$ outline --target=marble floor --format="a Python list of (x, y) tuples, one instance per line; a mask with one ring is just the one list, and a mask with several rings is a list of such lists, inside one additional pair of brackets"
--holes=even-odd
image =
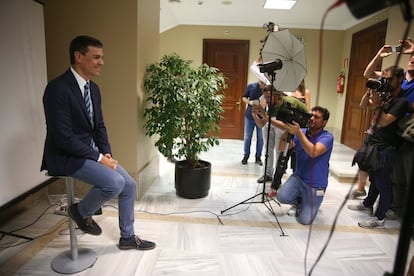
[[(203, 154), (202, 159), (212, 162), (211, 189), (207, 197), (200, 199), (184, 199), (176, 196), (174, 186), (174, 165), (161, 158), (160, 176), (135, 207), (135, 226), (137, 234), (142, 238), (156, 241), (157, 247), (153, 250), (144, 252), (135, 250), (121, 251), (116, 247), (119, 237), (116, 204), (115, 199), (103, 207), (103, 215), (94, 217), (104, 230), (102, 236), (93, 236), (77, 232), (79, 247), (94, 249), (99, 257), (93, 266), (75, 275), (226, 275), (230, 276), (255, 275), (382, 275), (386, 272), (392, 272), (399, 234), (400, 221), (386, 221), (384, 229), (367, 230), (357, 226), (357, 221), (367, 219), (369, 215), (346, 209), (346, 204), (357, 201), (345, 199), (356, 173), (356, 168), (350, 166), (354, 151), (340, 144), (335, 144), (331, 162), (331, 173), (326, 195), (314, 224), (310, 226), (304, 226), (297, 223), (295, 218), (286, 214), (290, 206), (262, 200), (263, 186), (255, 181), (263, 174), (263, 167), (255, 164), (252, 157), (247, 165), (242, 165), (242, 140), (221, 140), (220, 145)], [(37, 238), (32, 241), (7, 236), (0, 240), (0, 275), (59, 275), (51, 269), (51, 262), (55, 256), (69, 248), (68, 227), (65, 217), (53, 213), (46, 202), (39, 202), (39, 205), (0, 228), (5, 231), (26, 225), (36, 217), (42, 217), (35, 224), (15, 233)], [(414, 247), (411, 241), (409, 259), (414, 255)], [(253, 203), (238, 204), (253, 196)]]

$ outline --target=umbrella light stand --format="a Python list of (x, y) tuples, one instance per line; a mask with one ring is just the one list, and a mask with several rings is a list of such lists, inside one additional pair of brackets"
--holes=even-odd
[[(245, 204), (253, 204), (260, 203), (265, 205), (266, 207), (275, 218), (277, 224), (281, 232), (280, 236), (287, 236), (283, 230), (280, 224), (276, 214), (271, 204), (272, 201), (276, 203), (279, 207), (281, 206), (279, 202), (273, 198), (268, 196), (266, 192), (266, 169), (264, 171), (264, 178), (263, 187), (261, 192), (242, 201), (228, 208), (221, 211), (221, 214), (223, 214), (229, 210), (237, 206)], [(267, 139), (266, 144), (265, 165), (264, 163), (265, 169), (267, 166), (268, 161), (269, 143), (269, 139)], [(269, 73), (271, 76), (271, 83), (274, 83), (276, 75), (275, 70)], [(272, 103), (272, 100), (274, 89), (272, 84), (270, 92), (270, 103)], [(268, 137), (270, 137), (270, 130), (271, 128), (269, 124), (268, 131)], [(252, 201), (259, 196), (261, 197), (259, 201)], [(269, 122), (270, 125), (270, 119)]]

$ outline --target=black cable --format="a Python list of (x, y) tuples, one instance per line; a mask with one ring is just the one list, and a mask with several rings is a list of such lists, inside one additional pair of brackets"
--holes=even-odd
[(338, 218), (342, 210), (350, 196), (353, 188), (358, 179), (359, 172), (359, 168), (355, 176), (352, 184), (349, 189), (336, 214), (332, 225), (329, 234), (328, 238), (323, 247), (320, 253), (311, 268), (308, 275), (311, 276), (314, 269), (319, 262), (328, 246), (331, 239), (335, 230)]
[[(27, 240), (22, 242), (13, 244), (8, 246), (0, 246), (0, 249), (6, 249), (14, 247), (31, 242), (32, 241), (40, 238), (51, 234), (55, 232), (53, 231), (49, 231), (51, 232), (48, 232), (32, 238), (31, 240)], [(36, 222), (44, 215), (46, 211), (52, 207), (54, 207), (54, 205), (50, 205), (52, 206), (47, 207), (42, 213), (34, 222), (27, 225), (23, 227), (17, 229), (10, 232), (8, 233), (12, 233), (26, 228), (33, 225)], [(57, 228), (66, 223), (67, 223), (67, 220), (65, 220), (57, 226)], [(5, 234), (0, 238), (0, 240), (4, 238)]]
[[(46, 212), (47, 211), (51, 208), (57, 206), (55, 205), (51, 205), (45, 209), (33, 222), (25, 226), (9, 231), (6, 232), (8, 233), (14, 233), (27, 228), (31, 226), (37, 222)], [(1, 241), (6, 235), (7, 234), (2, 234), (0, 238)], [(5, 232), (7, 231), (3, 231)]]

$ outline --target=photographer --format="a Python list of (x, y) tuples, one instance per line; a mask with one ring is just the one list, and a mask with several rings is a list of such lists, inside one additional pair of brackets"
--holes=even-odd
[(378, 168), (368, 168), (368, 173), (371, 183), (367, 197), (361, 203), (354, 205), (347, 205), (350, 210), (363, 211), (372, 213), (374, 203), (379, 195), (379, 200), (378, 207), (372, 217), (366, 221), (357, 222), (361, 228), (380, 228), (384, 227), (384, 222), (385, 214), (390, 207), (392, 199), (391, 171), (395, 160), (397, 147), (402, 143), (401, 138), (396, 134), (398, 120), (404, 116), (408, 111), (408, 103), (401, 89), (401, 84), (404, 77), (404, 73), (403, 69), (397, 66), (390, 66), (382, 72), (381, 79), (377, 80), (380, 84), (373, 93), (369, 88), (361, 101), (361, 107), (378, 108), (372, 133), (369, 137), (367, 144), (373, 146), (376, 152), (375, 156), (371, 156), (369, 161), (379, 161)]
[[(282, 94), (283, 96), (283, 92), (279, 91), (274, 91), (271, 96), (271, 85), (267, 85), (263, 92), (263, 96), (266, 106), (259, 105), (253, 106), (252, 111), (252, 115), (256, 123), (260, 128), (264, 128), (263, 131), (265, 144), (268, 144), (268, 148), (266, 153), (267, 159), (264, 175), (260, 177), (257, 181), (259, 183), (264, 183), (268, 181), (272, 181), (272, 177), (274, 172), (274, 161), (278, 160), (279, 154), (278, 146), (281, 138), (284, 132), (284, 123), (276, 119), (275, 114), (276, 116), (277, 107), (281, 105), (283, 101)], [(269, 125), (269, 117), (271, 122)], [(268, 129), (270, 126), (270, 130)]]
[(288, 132), (294, 136), (291, 146), (295, 146), (297, 154), (296, 165), (296, 170), (277, 191), (276, 196), (279, 202), (293, 205), (287, 214), (297, 216), (298, 222), (302, 224), (311, 224), (315, 218), (324, 197), (328, 182), (329, 166), (329, 162), (333, 146), (334, 139), (332, 134), (324, 129), (328, 121), (330, 113), (326, 108), (317, 106), (312, 108), (308, 128), (301, 128), (297, 122), (290, 123), (286, 123), (285, 127)]
[[(404, 204), (404, 198), (408, 190), (408, 185), (412, 182), (410, 178), (411, 171), (413, 170), (414, 144), (404, 140), (397, 153), (397, 157), (394, 165), (392, 174), (393, 190), (393, 196), (391, 208), (386, 214), (386, 218), (396, 218), (401, 217)], [(411, 116), (414, 111), (414, 44), (412, 39), (408, 38), (403, 41), (399, 40), (399, 45), (401, 45), (400, 52), (392, 52), (393, 47), (389, 45), (384, 45), (369, 64), (364, 72), (364, 76), (368, 78), (377, 78), (382, 75), (382, 71), (375, 71), (375, 68), (381, 59), (398, 54), (402, 54), (409, 55), (403, 81), (401, 87), (404, 96), (408, 102), (411, 114), (406, 114)]]

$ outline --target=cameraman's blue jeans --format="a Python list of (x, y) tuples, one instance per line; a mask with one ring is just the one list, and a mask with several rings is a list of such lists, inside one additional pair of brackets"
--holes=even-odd
[(120, 234), (122, 238), (128, 238), (134, 235), (134, 208), (137, 184), (131, 176), (118, 164), (116, 172), (113, 170), (95, 161), (87, 159), (82, 167), (72, 175), (75, 178), (90, 184), (94, 187), (91, 189), (78, 204), (79, 213), (84, 218), (92, 216), (103, 204), (114, 197), (118, 196), (119, 222)]
[(297, 219), (299, 223), (307, 225), (312, 223), (316, 216), (322, 202), (325, 193), (325, 189), (317, 189), (312, 187), (308, 184), (303, 181), (298, 175), (292, 174), (277, 191), (277, 200), (281, 203), (288, 204), (297, 205), (297, 210), (298, 214)]
[(253, 133), (255, 128), (256, 128), (256, 152), (255, 156), (256, 158), (260, 158), (262, 154), (263, 144), (263, 136), (262, 129), (259, 127), (257, 125), (253, 119), (250, 119), (245, 116), (245, 121), (244, 142), (244, 156), (249, 158), (250, 154), (250, 150)]

